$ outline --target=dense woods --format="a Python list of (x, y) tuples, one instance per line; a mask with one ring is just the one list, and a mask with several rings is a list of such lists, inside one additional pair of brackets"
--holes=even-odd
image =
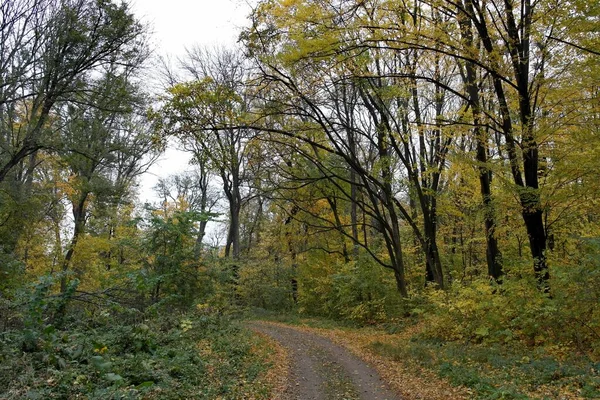
[[(288, 313), (390, 327), (419, 326), (421, 340), (514, 348), (564, 360), (574, 357), (587, 372), (564, 385), (590, 399), (600, 394), (597, 363), (600, 358), (600, 80), (599, 3), (580, 0), (418, 0), (412, 1), (264, 0), (257, 3), (235, 49), (190, 49), (175, 67), (161, 69), (163, 91), (147, 93), (151, 53), (148, 30), (125, 3), (108, 0), (14, 0), (0, 4), (0, 346), (1, 398), (21, 398), (31, 392), (43, 397), (142, 395), (161, 387), (180, 387), (180, 396), (202, 387), (205, 398), (257, 396), (264, 388), (238, 388), (234, 374), (220, 381), (194, 381), (192, 363), (183, 356), (198, 340), (221, 343), (221, 357), (232, 357), (250, 384), (258, 375), (249, 336), (231, 320), (241, 313)], [(154, 204), (138, 201), (138, 180), (169, 143), (175, 143), (191, 155), (190, 171), (163, 178), (156, 186)], [(153, 360), (147, 371), (127, 372), (142, 359), (120, 363), (102, 357), (107, 349)]]

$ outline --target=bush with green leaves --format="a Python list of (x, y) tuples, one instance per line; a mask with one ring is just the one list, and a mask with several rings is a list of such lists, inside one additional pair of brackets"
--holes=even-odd
[(500, 285), (483, 278), (463, 284), (457, 281), (446, 291), (430, 289), (424, 293), (423, 317), (427, 323), (426, 333), (429, 337), (478, 343), (495, 343), (508, 344), (516, 342), (530, 346), (544, 346), (559, 352), (572, 351), (588, 354), (596, 358), (600, 355), (598, 351), (600, 347), (600, 258), (597, 254), (600, 246), (597, 240), (585, 240), (580, 245), (581, 256), (576, 260), (567, 261), (555, 259), (550, 284), (552, 289), (550, 293), (540, 291), (534, 279), (521, 275), (517, 268), (506, 275)]
[(243, 305), (256, 308), (273, 311), (290, 311), (294, 306), (293, 302), (292, 289), (293, 269), (282, 264), (262, 261), (250, 261), (244, 263), (239, 270), (239, 278), (234, 289), (238, 294)]
[(355, 323), (364, 324), (382, 323), (397, 314), (402, 301), (394, 285), (393, 278), (385, 269), (366, 256), (350, 262), (339, 261), (328, 265), (330, 270), (328, 274), (314, 274), (315, 266), (319, 266), (318, 261), (312, 261), (301, 267), (299, 275), (299, 307), (301, 312), (310, 315), (351, 321)]
[[(67, 323), (59, 328), (39, 319), (36, 305), (30, 318), (35, 324), (35, 338), (27, 338), (28, 330), (13, 330), (0, 333), (0, 392), (3, 399), (37, 398), (41, 399), (62, 398), (83, 398), (96, 399), (119, 398), (158, 398), (162, 399), (199, 398), (209, 399), (268, 398), (269, 388), (259, 379), (266, 370), (265, 353), (255, 352), (255, 348), (263, 348), (264, 344), (232, 319), (207, 307), (198, 307), (186, 313), (165, 309), (158, 309), (140, 316), (134, 321), (122, 314), (110, 309), (103, 310), (99, 316), (84, 318), (75, 323)], [(32, 340), (35, 345), (23, 352), (23, 343)]]
[[(446, 341), (419, 336), (393, 343), (374, 342), (371, 346), (372, 350), (380, 355), (409, 365), (413, 368), (423, 367), (433, 371), (456, 386), (464, 386), (471, 389), (473, 399), (518, 399), (541, 398), (570, 398), (564, 393), (577, 393), (584, 398), (598, 398), (600, 394), (600, 377), (598, 373), (598, 364), (586, 357), (578, 354), (571, 354), (560, 356), (548, 354), (543, 348), (532, 348), (513, 343), (509, 346), (500, 344), (477, 344), (454, 341)], [(537, 397), (541, 393), (546, 393), (545, 397)], [(531, 391), (537, 391), (534, 395)]]

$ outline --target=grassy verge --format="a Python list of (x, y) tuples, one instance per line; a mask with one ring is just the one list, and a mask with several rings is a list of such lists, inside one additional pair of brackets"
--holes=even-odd
[(397, 362), (406, 363), (429, 369), (456, 386), (462, 386), (471, 389), (474, 399), (527, 399), (531, 398), (548, 399), (600, 398), (600, 377), (598, 373), (599, 365), (582, 356), (572, 355), (555, 356), (545, 348), (529, 349), (495, 345), (469, 344), (424, 340), (417, 335), (406, 341), (393, 342), (373, 341), (368, 347), (378, 355)]
[(136, 323), (122, 323), (109, 316), (81, 322), (64, 330), (59, 330), (49, 325), (37, 332), (33, 341), (24, 330), (5, 332), (0, 337), (0, 399), (50, 399), (54, 398), (123, 399), (216, 399), (268, 399), (271, 388), (264, 378), (269, 366), (265, 361), (269, 356), (269, 351), (262, 338), (253, 335), (237, 323), (224, 316), (199, 313), (189, 313), (150, 318)]

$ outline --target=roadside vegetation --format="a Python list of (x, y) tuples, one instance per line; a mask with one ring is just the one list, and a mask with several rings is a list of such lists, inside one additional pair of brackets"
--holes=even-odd
[(0, 399), (46, 399), (59, 398), (120, 399), (124, 398), (167, 399), (193, 398), (268, 399), (271, 388), (267, 376), (271, 354), (265, 340), (254, 336), (240, 324), (239, 319), (201, 304), (188, 310), (161, 305), (142, 311), (108, 303), (103, 307), (72, 307), (62, 321), (58, 322), (56, 313), (64, 301), (72, 300), (65, 297), (44, 295), (53, 282), (46, 281), (22, 294), (23, 308), (3, 309), (4, 315), (14, 325), (0, 333)]

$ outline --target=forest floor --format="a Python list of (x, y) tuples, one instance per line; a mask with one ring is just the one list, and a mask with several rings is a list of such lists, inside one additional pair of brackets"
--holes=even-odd
[(543, 349), (515, 349), (505, 346), (426, 341), (420, 335), (423, 326), (416, 324), (392, 333), (375, 327), (354, 328), (341, 326), (330, 321), (290, 318), (281, 320), (269, 321), (246, 321), (247, 327), (259, 334), (272, 349), (270, 361), (271, 380), (268, 385), (275, 388), (270, 398), (282, 400), (313, 399), (400, 399), (404, 400), (477, 399), (553, 399), (568, 400), (598, 398), (599, 388), (598, 364), (568, 359), (554, 359)]

